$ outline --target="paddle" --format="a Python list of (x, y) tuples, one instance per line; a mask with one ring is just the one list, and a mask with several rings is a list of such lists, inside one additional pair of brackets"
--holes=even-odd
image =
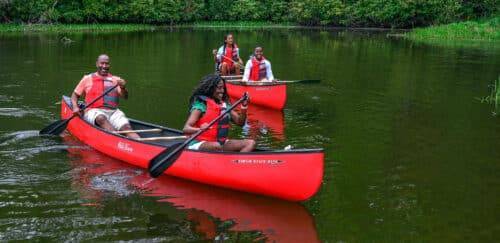
[(201, 129), (195, 133), (188, 139), (182, 143), (178, 143), (171, 146), (160, 153), (152, 159), (149, 163), (149, 172), (151, 176), (156, 178), (160, 175), (174, 163), (180, 155), (182, 150), (191, 142), (196, 138), (202, 133), (204, 132), (219, 120), (232, 110), (239, 104), (244, 101), (248, 99), (248, 94), (246, 93), (237, 101), (225, 111), (218, 116), (208, 124), (205, 128)]
[(282, 84), (301, 83), (318, 83), (322, 80), (317, 79), (313, 79), (295, 80), (276, 80), (271, 82), (267, 81), (268, 82), (258, 81), (247, 81), (231, 79), (227, 79), (226, 82), (243, 84), (252, 85), (257, 85)]
[(241, 64), (239, 62), (235, 61), (234, 60), (229, 58), (224, 55), (221, 56), (227, 60), (231, 61), (235, 64)]
[[(54, 122), (48, 126), (42, 129), (39, 133), (41, 135), (58, 135), (63, 132), (66, 128), (70, 120), (79, 115), (77, 114), (73, 114), (70, 118)], [(88, 104), (84, 105), (81, 110), (83, 111), (88, 107), (107, 94), (113, 90), (118, 86), (118, 84), (114, 86), (105, 91), (104, 93), (93, 100)]]
[(318, 79), (305, 79), (303, 80), (280, 80), (274, 81), (272, 82), (279, 83), (319, 83), (322, 81)]

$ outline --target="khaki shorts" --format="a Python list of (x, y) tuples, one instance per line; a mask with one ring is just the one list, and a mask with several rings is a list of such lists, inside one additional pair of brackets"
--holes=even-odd
[(95, 124), (95, 119), (100, 115), (104, 115), (111, 124), (116, 130), (120, 130), (123, 126), (129, 123), (129, 122), (125, 115), (121, 110), (117, 109), (107, 109), (93, 108), (85, 111), (84, 118), (87, 121), (93, 124)]

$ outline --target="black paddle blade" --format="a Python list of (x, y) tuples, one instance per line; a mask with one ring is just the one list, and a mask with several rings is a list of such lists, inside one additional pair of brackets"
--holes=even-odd
[(151, 176), (155, 178), (159, 176), (175, 162), (182, 152), (182, 148), (178, 148), (184, 145), (183, 143), (178, 143), (169, 147), (152, 159), (149, 163), (149, 172)]
[(48, 126), (40, 130), (39, 134), (42, 135), (58, 135), (62, 133), (65, 130), (70, 119), (64, 119), (66, 120), (61, 120), (54, 122)]
[(300, 83), (319, 83), (322, 81), (318, 79), (309, 79), (307, 80), (301, 80)]

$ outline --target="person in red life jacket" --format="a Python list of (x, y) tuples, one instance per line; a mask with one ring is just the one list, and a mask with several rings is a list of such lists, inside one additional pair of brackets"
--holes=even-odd
[(269, 82), (274, 81), (274, 78), (271, 67), (271, 63), (263, 56), (263, 48), (259, 46), (254, 49), (254, 55), (248, 60), (246, 64), (242, 81), (256, 81)]
[(218, 66), (218, 70), (220, 71), (221, 75), (228, 75), (233, 74), (240, 75), (240, 70), (243, 65), (243, 62), (239, 55), (239, 50), (238, 46), (234, 42), (234, 38), (232, 34), (227, 34), (224, 38), (224, 44), (217, 50), (213, 49), (214, 59)]
[[(77, 104), (80, 97), (84, 95), (86, 104), (89, 103), (108, 89), (118, 84), (118, 87), (117, 87), (85, 110), (84, 119), (92, 124), (96, 124), (108, 131), (116, 131), (133, 130), (128, 120), (122, 111), (118, 109), (119, 99), (121, 97), (127, 99), (128, 97), (128, 92), (125, 87), (126, 81), (117, 76), (113, 76), (109, 71), (110, 67), (110, 59), (107, 55), (103, 54), (98, 57), (96, 62), (97, 72), (84, 76), (76, 87), (71, 98), (73, 110), (73, 114), (82, 114), (82, 112)], [(140, 138), (137, 133), (132, 132), (125, 134), (131, 138)]]
[[(224, 80), (218, 75), (212, 74), (204, 77), (198, 86), (194, 91), (189, 101), (190, 105), (190, 113), (182, 131), (187, 135), (196, 133), (201, 129), (207, 128), (208, 124), (223, 112), (229, 107), (228, 97)], [(255, 141), (250, 139), (228, 139), (227, 137), (229, 130), (229, 123), (231, 120), (239, 126), (245, 125), (248, 100), (242, 102), (239, 113), (233, 110), (225, 117), (221, 119), (211, 127), (201, 134), (189, 144), (189, 149), (219, 151), (228, 151), (251, 152), (255, 147)]]

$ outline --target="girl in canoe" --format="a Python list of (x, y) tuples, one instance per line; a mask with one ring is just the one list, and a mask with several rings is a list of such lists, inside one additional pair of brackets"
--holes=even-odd
[[(228, 96), (226, 89), (225, 82), (219, 75), (212, 74), (204, 77), (198, 86), (194, 91), (189, 101), (190, 113), (182, 131), (186, 134), (193, 134), (204, 128), (215, 118), (223, 112), (229, 107)], [(189, 144), (189, 149), (219, 151), (228, 151), (251, 152), (255, 147), (255, 141), (250, 139), (228, 139), (229, 125), (230, 120), (241, 126), (245, 124), (248, 100), (242, 102), (240, 109), (240, 114), (233, 110), (225, 117), (208, 129)]]
[(217, 66), (218, 65), (217, 69), (221, 72), (222, 75), (229, 75), (233, 74), (240, 75), (240, 70), (243, 66), (243, 62), (239, 54), (239, 50), (238, 46), (234, 42), (234, 38), (232, 34), (228, 34), (224, 36), (224, 43), (218, 50), (214, 49), (213, 52), (215, 61)]

